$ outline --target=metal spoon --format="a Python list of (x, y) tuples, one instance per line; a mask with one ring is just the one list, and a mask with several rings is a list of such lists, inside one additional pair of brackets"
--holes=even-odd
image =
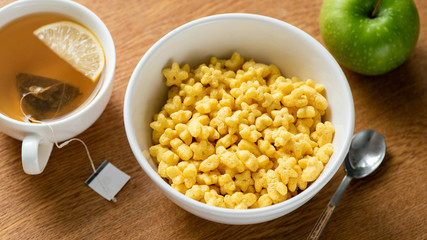
[(353, 136), (349, 151), (344, 161), (344, 166), (346, 173), (346, 175), (343, 180), (316, 223), (307, 239), (318, 239), (326, 225), (349, 183), (353, 178), (357, 179), (365, 177), (376, 170), (384, 158), (386, 150), (386, 146), (384, 138), (380, 133), (374, 130), (365, 130)]

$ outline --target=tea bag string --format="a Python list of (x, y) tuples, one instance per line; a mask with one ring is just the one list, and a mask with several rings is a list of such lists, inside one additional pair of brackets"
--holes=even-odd
[(32, 123), (30, 122), (33, 120), (30, 120), (31, 116), (32, 115), (27, 115), (24, 111), (22, 105), (23, 107), (23, 103), (22, 103), (24, 98), (29, 95), (34, 93), (30, 92), (29, 92), (24, 94), (23, 94), (20, 100), (20, 110), (24, 117), (24, 122)]
[(73, 141), (77, 141), (81, 143), (84, 147), (86, 151), (88, 157), (92, 168), (94, 172), (96, 172), (96, 168), (95, 167), (91, 156), (87, 146), (84, 142), (84, 141), (78, 138), (72, 138), (60, 144), (59, 145), (55, 133), (52, 127), (48, 124), (41, 121), (35, 120), (36, 119), (31, 119), (30, 121), (42, 124), (46, 126), (51, 130), (54, 141), (54, 143), (56, 146), (56, 147), (60, 149), (67, 145), (71, 142)]
[[(22, 107), (22, 102), (25, 97), (30, 94), (32, 94), (32, 92), (28, 92), (21, 97), (20, 103), (20, 107), (21, 111), (25, 117), (26, 122), (33, 122), (41, 124), (46, 126), (51, 130), (55, 146), (59, 149), (60, 149), (67, 145), (71, 142), (73, 141), (77, 141), (81, 143), (84, 147), (86, 151), (88, 157), (92, 168), (94, 173), (96, 173), (96, 169), (94, 165), (93, 161), (88, 148), (84, 141), (78, 138), (72, 138), (60, 144), (58, 143), (54, 129), (48, 124), (42, 121), (37, 120), (35, 119), (31, 119), (31, 115), (26, 115)], [(110, 192), (103, 183), (103, 181), (99, 180), (99, 182), (104, 190), (110, 197), (113, 202), (117, 201), (115, 197)]]
[[(52, 85), (47, 87), (33, 86), (28, 87), (27, 90), (29, 90), (29, 92), (23, 94), (23, 95), (20, 100), (20, 106), (21, 112), (25, 117), (25, 121), (27, 122), (31, 122), (30, 120), (31, 114), (28, 118), (28, 115), (23, 111), (22, 104), (23, 99), (28, 95), (32, 95), (35, 96), (39, 94), (42, 94), (47, 91), (56, 86), (58, 86), (62, 84), (60, 83), (56, 83)], [(62, 104), (62, 98), (61, 98), (58, 106), (54, 115), (55, 117), (58, 112)], [(65, 89), (65, 85), (63, 84), (62, 93), (63, 96)]]

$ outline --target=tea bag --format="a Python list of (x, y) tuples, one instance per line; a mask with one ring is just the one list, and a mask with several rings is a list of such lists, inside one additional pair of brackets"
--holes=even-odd
[(60, 144), (57, 141), (55, 132), (49, 124), (42, 121), (35, 120), (33, 121), (42, 124), (46, 126), (51, 130), (54, 143), (57, 148), (61, 149), (67, 145), (71, 142), (76, 141), (80, 142), (84, 147), (93, 170), (93, 174), (86, 180), (86, 184), (96, 192), (103, 197), (109, 201), (117, 202), (115, 196), (124, 186), (129, 180), (130, 176), (119, 169), (110, 162), (106, 160), (96, 169), (88, 148), (85, 142), (78, 138), (72, 138), (65, 141)]
[[(57, 80), (47, 78), (23, 73), (17, 75), (17, 85), (19, 90), (22, 95), (21, 100), (21, 111), (26, 116), (26, 120), (32, 123), (38, 123), (47, 126), (52, 132), (53, 142), (58, 149), (63, 148), (71, 142), (76, 141), (80, 142), (84, 147), (93, 170), (93, 173), (86, 182), (87, 185), (107, 200), (116, 202), (115, 196), (124, 186), (131, 177), (106, 160), (98, 169), (96, 169), (88, 148), (85, 142), (78, 138), (72, 138), (65, 141), (60, 144), (58, 143), (54, 129), (50, 124), (39, 119), (44, 117), (49, 112), (56, 111), (68, 104), (76, 97), (80, 94), (79, 89), (70, 85)], [(24, 113), (24, 104), (28, 111)]]
[(42, 120), (48, 118), (49, 114), (51, 115), (59, 111), (81, 94), (78, 88), (57, 80), (44, 77), (23, 73), (21, 73), (16, 76), (19, 93), (23, 96), (21, 103), (24, 110), (27, 116), (38, 120)]

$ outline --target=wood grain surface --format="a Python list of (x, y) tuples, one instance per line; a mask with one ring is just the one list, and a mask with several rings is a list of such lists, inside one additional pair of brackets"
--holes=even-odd
[[(26, 175), (22, 170), (20, 149), (22, 144), (0, 132), (0, 239), (305, 239), (344, 176), (342, 166), (326, 187), (302, 207), (276, 220), (254, 225), (237, 226), (214, 223), (197, 217), (183, 210), (168, 200), (142, 170), (134, 157), (128, 144), (123, 124), (123, 101), (128, 81), (137, 63), (150, 47), (165, 34), (184, 23), (209, 15), (234, 12), (254, 13), (273, 17), (287, 22), (305, 31), (323, 44), (317, 23), (322, 0), (266, 0), (262, 1), (216, 0), (207, 1), (137, 0), (76, 0), (97, 14), (105, 23), (111, 32), (116, 46), (117, 60), (114, 91), (106, 110), (93, 126), (78, 137), (85, 141), (97, 166), (106, 159), (131, 176), (130, 181), (116, 197), (116, 203), (106, 201), (84, 183), (92, 171), (84, 149), (79, 143), (72, 143), (62, 149), (54, 149), (44, 173), (34, 176)], [(342, 198), (320, 239), (427, 239), (427, 138), (427, 0), (415, 0), (421, 20), (421, 33), (415, 50), (404, 64), (390, 73), (376, 77), (366, 77), (344, 69), (353, 94), (356, 114), (355, 132), (370, 128), (375, 129), (383, 134), (387, 143), (387, 153), (383, 165), (373, 174), (365, 179), (353, 181)], [(12, 0), (0, 0), (0, 8)]]

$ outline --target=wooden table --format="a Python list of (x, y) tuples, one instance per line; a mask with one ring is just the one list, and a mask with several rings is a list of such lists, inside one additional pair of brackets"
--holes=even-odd
[[(280, 19), (300, 28), (322, 42), (317, 21), (322, 0), (293, 0), (243, 1), (233, 0), (207, 1), (135, 0), (77, 0), (94, 11), (105, 23), (110, 30), (116, 45), (117, 61), (114, 92), (104, 113), (94, 125), (78, 137), (85, 141), (97, 166), (106, 159), (130, 175), (131, 179), (118, 195), (116, 203), (106, 201), (83, 183), (93, 173), (86, 154), (80, 143), (73, 143), (62, 149), (54, 149), (45, 171), (41, 175), (31, 176), (24, 174), (21, 164), (21, 142), (0, 133), (0, 239), (262, 239), (305, 239), (342, 179), (344, 172), (342, 167), (324, 189), (300, 209), (280, 218), (266, 223), (244, 226), (224, 225), (201, 219), (183, 210), (167, 199), (142, 170), (135, 159), (128, 144), (123, 125), (123, 101), (128, 81), (135, 66), (147, 50), (161, 37), (178, 26), (201, 17), (222, 13), (236, 12), (255, 13)], [(408, 60), (398, 69), (379, 77), (365, 77), (344, 69), (353, 93), (356, 114), (355, 132), (369, 128), (377, 130), (383, 134), (387, 143), (387, 153), (383, 164), (378, 171), (365, 179), (355, 181), (351, 183), (322, 235), (321, 239), (427, 239), (427, 154), (426, 150), (427, 122), (427, 1), (415, 0), (421, 20), (421, 32), (416, 48)], [(0, 0), (1, 7), (11, 2), (11, 0)]]

